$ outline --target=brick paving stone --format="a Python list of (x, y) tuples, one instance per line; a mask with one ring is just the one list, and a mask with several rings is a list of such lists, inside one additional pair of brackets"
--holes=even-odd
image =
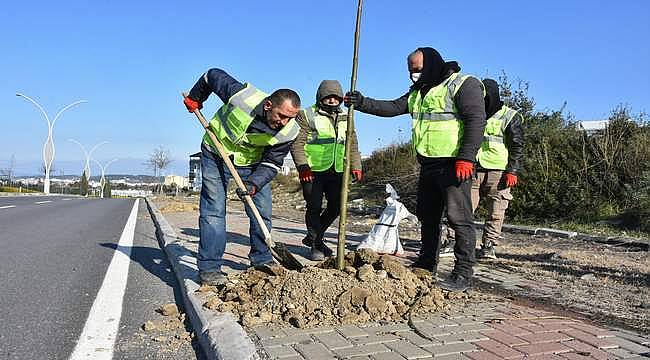
[(305, 358), (298, 354), (298, 355), (286, 357), (281, 359), (282, 360), (305, 360)]
[(361, 329), (357, 326), (353, 325), (344, 325), (346, 326), (341, 326), (336, 328), (337, 331), (342, 335), (347, 338), (352, 338), (364, 336), (368, 336), (369, 334)]
[(623, 338), (613, 337), (615, 338), (608, 338), (607, 340), (621, 347), (634, 353), (641, 354), (650, 353), (650, 347), (644, 346)]
[(618, 330), (611, 333), (613, 334), (613, 335), (618, 337), (623, 338), (642, 345), (650, 345), (650, 339), (638, 335), (627, 331), (622, 331)]
[(471, 359), (476, 360), (498, 360), (502, 359), (502, 358), (498, 356), (487, 351), (479, 351), (466, 353), (466, 356)]
[(385, 333), (392, 333), (396, 332), (409, 331), (411, 330), (410, 326), (406, 323), (395, 323), (373, 327), (365, 327), (363, 328), (366, 332), (370, 334)]
[(493, 340), (487, 340), (483, 341), (480, 341), (473, 343), (480, 348), (490, 352), (491, 353), (498, 356), (503, 359), (513, 359), (520, 358), (524, 356), (524, 354), (508, 346)]
[(368, 344), (366, 345), (362, 345), (356, 346), (349, 348), (334, 350), (334, 353), (338, 356), (344, 358), (348, 358), (356, 356), (372, 355), (385, 352), (390, 352), (389, 348), (382, 344)]
[(310, 344), (300, 344), (296, 345), (296, 349), (305, 359), (310, 360), (335, 360), (336, 358), (324, 345), (317, 343)]
[(504, 324), (522, 328), (528, 330), (529, 326), (530, 327), (538, 325), (528, 320), (523, 319), (519, 319), (513, 318), (514, 319), (509, 319), (502, 322)]
[(414, 345), (407, 341), (400, 340), (400, 341), (391, 342), (384, 344), (389, 348), (395, 352), (399, 353), (399, 354), (408, 359), (420, 359), (430, 357), (430, 353), (417, 346)]
[(459, 353), (455, 354), (451, 354), (447, 355), (437, 356), (433, 359), (437, 360), (464, 360), (469, 359), (466, 355)]
[(434, 355), (434, 358), (437, 358), (438, 356), (445, 355), (474, 351), (477, 349), (475, 345), (471, 343), (459, 343), (455, 344), (448, 344), (422, 347), (426, 350), (430, 352)]
[(349, 360), (374, 360), (371, 357), (367, 356), (357, 356), (349, 358)]
[(542, 355), (532, 356), (524, 358), (527, 360), (562, 360), (566, 359), (561, 356), (553, 354), (544, 354)]
[(582, 342), (578, 340), (573, 340), (569, 341), (563, 342), (563, 344), (575, 350), (580, 353), (588, 354), (588, 356), (592, 356), (593, 358), (598, 359), (606, 360), (610, 358), (609, 354), (602, 350), (596, 348), (586, 343)]
[(435, 327), (428, 323), (421, 324), (416, 324), (415, 326), (418, 331), (423, 334), (430, 338), (434, 338), (435, 336), (439, 336), (450, 335), (451, 333), (450, 327)]
[(273, 347), (265, 347), (264, 349), (265, 351), (270, 357), (274, 359), (279, 358), (277, 359), (300, 355), (290, 346), (277, 346)]
[(406, 359), (399, 354), (394, 352), (384, 352), (386, 353), (381, 353), (372, 355), (372, 359), (375, 360), (402, 360)]
[(558, 318), (551, 318), (549, 319), (541, 319), (531, 320), (533, 323), (541, 325), (560, 324), (572, 324), (577, 322), (575, 320)]
[(482, 322), (471, 322), (473, 323), (462, 324), (457, 327), (453, 327), (449, 329), (453, 332), (451, 333), (459, 333), (474, 332), (478, 331), (491, 329), (490, 326), (489, 326)]
[(314, 341), (309, 335), (303, 334), (304, 335), (289, 336), (272, 338), (272, 339), (263, 340), (262, 343), (263, 346), (268, 347), (284, 345), (288, 345), (300, 343), (309, 343)]
[(569, 324), (572, 328), (577, 329), (595, 336), (599, 338), (612, 337), (613, 335), (611, 332), (605, 329), (594, 326), (588, 324), (580, 323)]
[(537, 333), (525, 335), (520, 335), (519, 337), (527, 341), (532, 344), (537, 343), (553, 342), (557, 342), (571, 340), (572, 338), (564, 333), (556, 332), (545, 332), (541, 333)]
[(316, 334), (313, 335), (318, 341), (324, 345), (329, 349), (334, 350), (336, 349), (349, 347), (353, 346), (351, 342), (341, 335), (335, 332), (330, 333)]
[(427, 345), (432, 346), (430, 345), (440, 344), (437, 342), (433, 342), (430, 340), (422, 337), (416, 333), (412, 331), (407, 331), (409, 332), (400, 332), (398, 335), (402, 338), (408, 341), (417, 346), (423, 346)]
[(488, 330), (480, 332), (485, 335), (491, 339), (509, 346), (523, 345), (528, 344), (528, 342), (518, 337), (513, 336), (498, 330)]
[(450, 319), (439, 316), (435, 315), (437, 316), (432, 316), (427, 319), (427, 321), (437, 327), (447, 327), (458, 326), (459, 324)]
[(268, 327), (264, 326), (260, 326), (252, 329), (256, 335), (257, 335), (260, 340), (270, 339), (270, 338), (286, 336), (282, 329), (269, 329)]
[(554, 332), (564, 330), (569, 330), (571, 329), (569, 325), (570, 324), (562, 323), (557, 323), (555, 324), (548, 324), (531, 327), (526, 328), (527, 330), (531, 330), (535, 333), (544, 332)]
[(631, 358), (638, 357), (638, 355), (627, 350), (622, 348), (617, 348), (613, 349), (607, 349), (606, 352), (612, 354), (617, 357), (623, 359), (627, 359)]
[(438, 341), (444, 344), (451, 344), (463, 342), (471, 342), (483, 340), (487, 340), (489, 338), (479, 332), (469, 332), (467, 333), (453, 334), (441, 336), (435, 336), (434, 338)]
[(598, 338), (590, 334), (584, 332), (580, 330), (575, 329), (573, 330), (564, 330), (561, 332), (576, 339), (580, 340), (598, 348), (602, 349), (613, 348), (618, 347), (618, 345), (609, 341), (615, 338), (608, 338), (607, 340)]
[(284, 329), (284, 332), (288, 335), (286, 336), (303, 335), (307, 335), (323, 333), (334, 332), (334, 328), (332, 327), (319, 327), (315, 328), (306, 329), (294, 328), (288, 328)]
[(529, 356), (535, 355), (552, 354), (562, 353), (566, 352), (570, 352), (572, 349), (560, 343), (539, 343), (537, 344), (521, 345), (513, 347), (516, 349), (524, 353)]
[(523, 328), (502, 323), (488, 323), (487, 325), (493, 328), (504, 332), (508, 334), (513, 336), (526, 335), (531, 333), (530, 331), (526, 330)]
[(392, 341), (396, 341), (400, 339), (398, 336), (391, 334), (384, 334), (380, 335), (369, 335), (365, 337), (360, 337), (348, 339), (355, 345), (377, 344)]

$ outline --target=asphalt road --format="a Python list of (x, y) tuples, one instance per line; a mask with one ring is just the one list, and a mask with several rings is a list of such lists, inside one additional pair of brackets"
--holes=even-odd
[[(89, 199), (74, 197), (0, 197), (0, 333), (0, 359), (69, 359), (89, 318), (89, 314), (116, 250), (124, 252), (125, 248), (117, 247), (134, 204), (134, 199)], [(151, 341), (152, 336), (162, 335), (145, 333), (140, 326), (147, 320), (155, 320), (162, 316), (153, 311), (163, 303), (176, 302), (181, 305), (180, 297), (175, 292), (176, 282), (163, 253), (158, 247), (152, 222), (148, 215), (145, 202), (141, 201), (136, 213), (135, 231), (127, 266), (129, 270), (123, 300), (113, 307), (121, 307), (121, 316), (113, 358), (167, 358), (196, 359), (198, 355), (190, 342), (170, 351), (163, 341)]]

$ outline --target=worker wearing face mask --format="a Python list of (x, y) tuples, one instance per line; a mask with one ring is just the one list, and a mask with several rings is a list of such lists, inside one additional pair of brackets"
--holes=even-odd
[(420, 171), (417, 195), (417, 216), (421, 223), (421, 248), (419, 257), (412, 266), (428, 269), (436, 275), (440, 249), (440, 224), (445, 204), (450, 227), (455, 231), (456, 243), (454, 247), (455, 263), (452, 273), (440, 286), (450, 291), (464, 291), (470, 286), (475, 260), (475, 248), (476, 242), (472, 219), (471, 182), (477, 152), (481, 143), (486, 122), (484, 102), (484, 87), (480, 80), (473, 76), (460, 73), (460, 67), (456, 61), (446, 62), (434, 48), (425, 47), (414, 50), (406, 59), (412, 85), (407, 93), (395, 100), (377, 100), (363, 96), (357, 91), (347, 93), (345, 99), (346, 106), (354, 104), (355, 109), (365, 113), (386, 117), (408, 114), (412, 116), (412, 144), (420, 164)]
[[(326, 230), (339, 215), (340, 207), (340, 196), (343, 178), (345, 146), (346, 141), (351, 141), (351, 165), (353, 178), (357, 181), (361, 181), (363, 177), (360, 155), (358, 149), (356, 133), (353, 133), (351, 139), (346, 139), (347, 119), (347, 110), (340, 106), (343, 99), (343, 93), (340, 83), (335, 80), (323, 80), (318, 88), (316, 96), (316, 104), (300, 111), (296, 119), (301, 129), (298, 136), (293, 144), (291, 152), (298, 171), (306, 206), (305, 220), (307, 228), (307, 234), (302, 243), (311, 248), (310, 256), (312, 260), (321, 260), (332, 255), (332, 250), (325, 245), (323, 239)], [(327, 201), (326, 209), (322, 210), (322, 202), (324, 196)]]

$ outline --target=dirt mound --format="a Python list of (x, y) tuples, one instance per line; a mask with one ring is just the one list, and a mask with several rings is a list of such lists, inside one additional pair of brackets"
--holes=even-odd
[(229, 276), (229, 282), (220, 289), (205, 287), (198, 290), (207, 294), (206, 308), (234, 313), (243, 325), (252, 327), (264, 323), (288, 323), (298, 328), (329, 325), (362, 323), (383, 320), (405, 320), (411, 314), (441, 311), (445, 306), (445, 296), (459, 297), (442, 291), (434, 286), (431, 273), (424, 270), (412, 271), (390, 256), (379, 256), (371, 251), (366, 249), (347, 254), (345, 271), (332, 268), (336, 259), (329, 259), (317, 267), (307, 267), (300, 271), (282, 271), (272, 275), (252, 269), (242, 273)]

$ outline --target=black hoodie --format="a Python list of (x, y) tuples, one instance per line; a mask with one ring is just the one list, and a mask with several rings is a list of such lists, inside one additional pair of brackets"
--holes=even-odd
[[(378, 100), (367, 97), (363, 97), (360, 102), (355, 105), (355, 110), (383, 117), (392, 117), (408, 113), (408, 96), (411, 91), (418, 90), (424, 93), (442, 82), (454, 73), (461, 71), (456, 61), (445, 62), (436, 50), (428, 47), (418, 48), (424, 54), (424, 63), (421, 78), (409, 88), (409, 92), (394, 100)], [(456, 159), (461, 159), (469, 161), (475, 161), (477, 152), (481, 144), (486, 123), (483, 89), (482, 83), (477, 78), (471, 77), (464, 81), (454, 97), (454, 102), (464, 126), (464, 133), (461, 146)], [(430, 158), (418, 155), (418, 161), (422, 164), (432, 164), (436, 165), (449, 162), (455, 158)]]

